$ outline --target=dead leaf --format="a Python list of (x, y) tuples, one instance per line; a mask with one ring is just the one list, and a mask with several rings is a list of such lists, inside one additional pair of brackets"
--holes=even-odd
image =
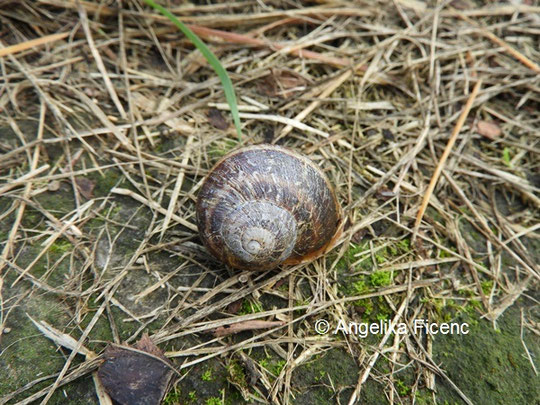
[(281, 287), (283, 285), (288, 282), (288, 279), (286, 278), (282, 278), (276, 282), (272, 288), (273, 289), (277, 289)]
[(222, 130), (226, 130), (229, 126), (229, 124), (223, 116), (220, 111), (214, 108), (211, 108), (208, 113), (208, 120), (211, 125), (218, 129)]
[(292, 70), (284, 69), (271, 69), (271, 73), (258, 82), (259, 91), (270, 97), (274, 97), (289, 98), (297, 91), (303, 90), (306, 85), (311, 84), (311, 82), (303, 76)]
[(251, 320), (249, 321), (240, 322), (230, 325), (222, 326), (217, 328), (212, 332), (214, 336), (219, 337), (237, 333), (248, 330), (262, 329), (273, 328), (271, 327), (281, 326), (286, 323), (282, 321), (267, 321)]
[(93, 198), (93, 191), (95, 187), (96, 183), (95, 181), (88, 179), (84, 177), (77, 177), (79, 178), (75, 178), (75, 182), (79, 191), (85, 198), (89, 200)]
[(148, 335), (144, 335), (133, 349), (128, 346), (110, 345), (104, 352), (104, 362), (98, 370), (98, 376), (107, 393), (113, 400), (122, 405), (159, 405), (170, 387), (174, 373), (171, 365), (163, 353), (150, 339)]
[(227, 312), (234, 314), (237, 314), (240, 310), (242, 306), (243, 300), (244, 299), (239, 299), (228, 305), (227, 310)]
[(501, 129), (496, 123), (488, 121), (480, 120), (477, 124), (477, 131), (479, 134), (492, 140), (497, 138), (502, 134), (502, 130)]
[(368, 232), (368, 230), (364, 228), (362, 229), (361, 229), (355, 233), (353, 235), (351, 239), (353, 243), (360, 244)]
[[(416, 240), (413, 244), (413, 245), (417, 252), (420, 258), (424, 259), (425, 258), (429, 257), (429, 255), (426, 248), (424, 244), (424, 240), (420, 237), (416, 239)], [(423, 232), (419, 231), (418, 234), (423, 236)]]
[(163, 353), (154, 343), (147, 334), (144, 334), (139, 341), (135, 344), (135, 348), (142, 351), (146, 352), (154, 356), (158, 357), (162, 359), (168, 363), (169, 361)]

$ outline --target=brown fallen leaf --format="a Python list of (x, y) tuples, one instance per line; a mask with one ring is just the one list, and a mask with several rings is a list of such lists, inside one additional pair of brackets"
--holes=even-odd
[(214, 108), (211, 108), (208, 113), (208, 120), (210, 124), (216, 128), (221, 130), (225, 130), (229, 127), (229, 123), (225, 119), (220, 111)]
[(88, 179), (84, 177), (77, 177), (76, 179), (75, 177), (75, 182), (79, 191), (85, 198), (89, 200), (93, 198), (93, 191), (95, 187), (96, 183), (95, 181)]
[[(419, 257), (423, 259), (429, 257), (428, 251), (427, 250), (424, 244), (424, 242), (422, 238), (418, 238), (414, 241), (413, 245), (416, 250)], [(423, 234), (423, 232), (419, 231), (418, 234)]]
[(363, 228), (353, 234), (352, 239), (351, 237), (352, 242), (357, 243), (355, 244), (360, 244), (366, 235), (367, 235), (368, 231), (367, 229)]
[(244, 299), (239, 299), (228, 305), (227, 310), (228, 313), (237, 314), (240, 310), (242, 306), (243, 300)]
[(283, 278), (279, 280), (271, 287), (274, 289), (274, 290), (279, 288), (283, 285), (288, 282), (288, 280), (287, 278)]
[(214, 336), (219, 337), (237, 333), (248, 330), (265, 329), (283, 325), (286, 323), (283, 321), (268, 321), (250, 320), (236, 323), (231, 325), (222, 326), (215, 329), (212, 332)]
[(477, 124), (477, 131), (479, 134), (492, 140), (497, 138), (502, 134), (502, 130), (501, 129), (496, 123), (488, 121), (480, 120)]
[(172, 366), (161, 350), (151, 341), (148, 335), (144, 335), (134, 347), (115, 345), (108, 346), (103, 354), (105, 360), (98, 370), (98, 377), (109, 396), (120, 405), (159, 405), (170, 387), (174, 373)]
[(258, 84), (259, 90), (266, 95), (270, 97), (290, 98), (294, 93), (295, 89), (301, 88), (312, 83), (307, 79), (293, 70), (285, 69), (271, 69), (271, 73), (265, 76)]

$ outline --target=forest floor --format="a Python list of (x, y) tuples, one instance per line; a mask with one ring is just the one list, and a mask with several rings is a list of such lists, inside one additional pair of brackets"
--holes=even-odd
[[(422, 2), (411, 0), (377, 1), (316, 1), (162, 2), (207, 43), (229, 73), (239, 101), (242, 136), (235, 131), (219, 78), (196, 49), (169, 21), (140, 1), (22, 0), (2, 3), (0, 16), (0, 404), (110, 404), (97, 373), (111, 345), (134, 346), (146, 333), (175, 370), (164, 397), (164, 404), (534, 404), (540, 397), (540, 319), (538, 286), (540, 255), (540, 7), (536, 1), (493, 2), (469, 0)], [(203, 178), (220, 158), (238, 147), (266, 142), (282, 145), (305, 154), (325, 171), (335, 189), (345, 217), (344, 231), (333, 250), (311, 263), (262, 272), (235, 271), (214, 260), (201, 245), (195, 221), (195, 203)], [(420, 320), (433, 326), (432, 331), (414, 327)]]

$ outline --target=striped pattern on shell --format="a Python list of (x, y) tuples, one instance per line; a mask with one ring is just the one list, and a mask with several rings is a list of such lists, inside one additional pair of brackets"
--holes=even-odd
[(242, 148), (221, 159), (206, 178), (199, 193), (196, 207), (199, 232), (204, 244), (213, 255), (231, 267), (253, 270), (267, 270), (283, 264), (294, 264), (309, 261), (324, 253), (338, 235), (341, 223), (341, 210), (329, 181), (317, 166), (307, 158), (289, 149), (271, 145), (260, 145)]

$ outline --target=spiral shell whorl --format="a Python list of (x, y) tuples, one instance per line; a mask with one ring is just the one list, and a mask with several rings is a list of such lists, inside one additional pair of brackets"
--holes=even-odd
[(264, 201), (248, 201), (239, 207), (225, 219), (222, 225), (221, 234), (226, 246), (233, 255), (245, 263), (252, 263), (261, 268), (270, 268), (275, 267), (289, 257), (295, 245), (296, 239), (296, 224), (293, 216), (287, 211), (271, 203)]

